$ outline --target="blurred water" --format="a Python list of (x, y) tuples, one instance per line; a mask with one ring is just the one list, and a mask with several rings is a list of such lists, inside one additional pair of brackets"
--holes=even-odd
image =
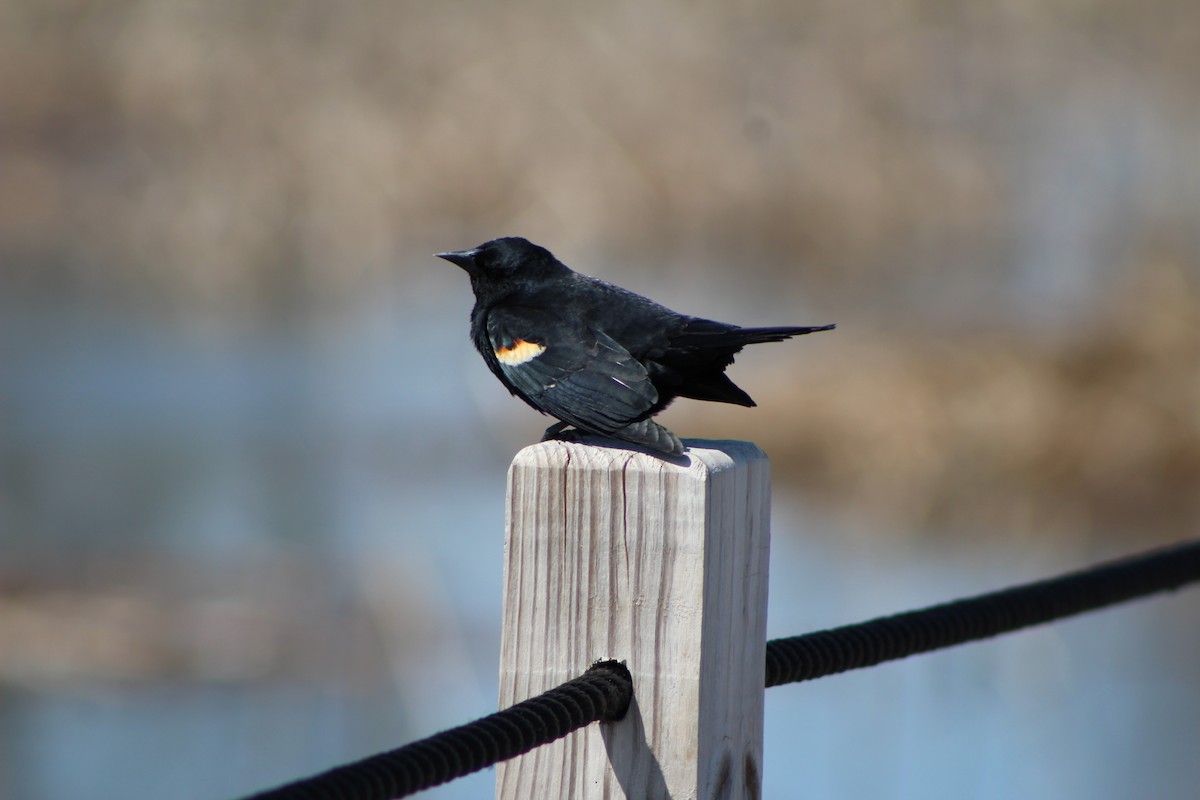
[[(315, 563), (321, 578), (300, 590), (318, 665), (295, 673), (202, 680), (191, 673), (150, 679), (38, 681), (0, 694), (0, 797), (40, 800), (146, 797), (209, 800), (250, 792), (409, 741), (490, 712), (496, 697), (504, 475), (515, 441), (529, 441), (544, 423), (491, 381), (467, 344), (464, 315), (433, 304), (417, 306), (386, 292), (334, 320), (282, 321), (251, 330), (160, 325), (152, 319), (69, 310), (10, 311), (0, 317), (0, 543), (6, 580), (28, 568), (59, 585), (93, 584), (103, 566), (147, 552), (215, 576), (283, 555)], [(1180, 636), (1193, 637), (1197, 598), (1183, 593), (992, 642), (804, 685), (772, 689), (767, 696), (765, 797), (1193, 797), (1200, 782), (1200, 706), (1194, 647), (1176, 648)], [(818, 514), (777, 485), (769, 636), (788, 635), (973, 593), (1079, 565), (1078, 554), (1008, 549), (1000, 542), (922, 551)], [(427, 793), (433, 799), (489, 796), (493, 776), (486, 772)]]
[[(1007, 798), (1126, 797), (1190, 798), (1200, 784), (1200, 703), (1195, 626), (1200, 600), (1193, 592), (1161, 596), (992, 640), (804, 684), (773, 688), (767, 692), (764, 765), (765, 797)], [(1046, 549), (1010, 548), (996, 542), (914, 548), (860, 531), (839, 529), (788, 500), (775, 505), (768, 639), (873, 618), (1072, 570), (1121, 552), (1085, 556)]]

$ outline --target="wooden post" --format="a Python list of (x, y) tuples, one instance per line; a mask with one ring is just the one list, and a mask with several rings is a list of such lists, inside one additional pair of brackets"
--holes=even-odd
[(592, 798), (754, 800), (760, 796), (769, 533), (769, 463), (762, 451), (748, 442), (689, 440), (688, 466), (677, 466), (646, 454), (586, 444), (551, 441), (529, 447), (518, 453), (509, 471), (500, 693), (503, 708), (577, 676), (598, 659), (613, 658), (626, 662), (633, 676), (635, 700), (624, 720), (585, 728), (497, 767), (498, 800)]

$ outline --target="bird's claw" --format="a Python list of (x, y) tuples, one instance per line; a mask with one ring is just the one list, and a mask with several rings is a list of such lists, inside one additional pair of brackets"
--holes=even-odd
[(570, 427), (569, 423), (560, 421), (548, 427), (543, 434), (540, 441), (544, 442), (561, 438), (560, 435), (566, 428)]

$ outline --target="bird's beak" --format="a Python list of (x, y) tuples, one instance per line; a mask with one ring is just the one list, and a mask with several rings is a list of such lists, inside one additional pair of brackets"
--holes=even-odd
[(451, 262), (466, 270), (471, 271), (477, 254), (477, 249), (437, 253), (435, 256)]

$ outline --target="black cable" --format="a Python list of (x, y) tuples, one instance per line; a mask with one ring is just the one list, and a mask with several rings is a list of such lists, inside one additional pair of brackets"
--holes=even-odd
[(767, 642), (766, 687), (813, 679), (1001, 634), (1158, 592), (1175, 589), (1200, 579), (1200, 540), (1168, 547), (1057, 577), (970, 598), (856, 624)]
[[(1026, 585), (861, 623), (766, 643), (766, 687), (809, 680), (1004, 633), (1200, 581), (1200, 544), (1197, 540)], [(622, 662), (601, 661), (574, 680), (495, 714), (399, 748), (252, 796), (249, 800), (387, 800), (405, 796), (471, 773), (534, 749), (595, 721), (616, 721), (624, 717), (633, 696), (632, 677)]]
[(618, 661), (599, 661), (581, 676), (528, 700), (473, 722), (440, 733), (417, 742), (254, 795), (250, 800), (387, 800), (405, 796), (466, 775), (524, 753), (596, 721), (617, 721), (624, 717), (633, 696), (632, 678), (627, 668)]

